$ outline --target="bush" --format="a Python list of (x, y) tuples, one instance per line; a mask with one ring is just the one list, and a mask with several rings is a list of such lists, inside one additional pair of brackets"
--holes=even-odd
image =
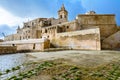
[(6, 73), (9, 73), (11, 71), (8, 69), (7, 68)]
[(2, 74), (2, 72), (0, 72), (0, 77)]

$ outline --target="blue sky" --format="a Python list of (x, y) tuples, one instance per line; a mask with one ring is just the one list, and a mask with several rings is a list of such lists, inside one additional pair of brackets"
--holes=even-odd
[(15, 32), (18, 25), (21, 25), (22, 28), (22, 23), (27, 21), (33, 19), (40, 17), (46, 17), (48, 18), (53, 17), (57, 18), (57, 14), (58, 8), (59, 10), (61, 6), (64, 2), (64, 4), (69, 13), (69, 19), (70, 21), (74, 19), (79, 14), (83, 14), (88, 11), (91, 10), (93, 10), (97, 12), (95, 13), (102, 14), (115, 14), (116, 16), (117, 25), (120, 25), (120, 7), (119, 9), (120, 4), (120, 0), (0, 0), (0, 33), (0, 37), (4, 37), (1, 34), (1, 33), (5, 33), (5, 35), (16, 33)]

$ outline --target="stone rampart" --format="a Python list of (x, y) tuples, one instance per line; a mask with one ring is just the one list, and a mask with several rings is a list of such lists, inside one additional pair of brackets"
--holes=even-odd
[(0, 54), (13, 53), (15, 53), (17, 48), (15, 47), (17, 46), (0, 46)]
[(56, 38), (51, 41), (54, 46), (58, 47), (62, 47), (76, 49), (91, 50), (101, 50), (100, 37), (100, 32), (99, 28), (93, 28), (95, 29), (90, 29), (78, 31), (68, 32), (62, 33), (58, 33), (56, 37)]
[(25, 50), (29, 50), (40, 51), (44, 51), (44, 49), (46, 49), (50, 47), (50, 41), (47, 39), (29, 39), (27, 40), (20, 40), (12, 41), (8, 41), (0, 43), (0, 45), (5, 46), (16, 46), (17, 47), (17, 51)]

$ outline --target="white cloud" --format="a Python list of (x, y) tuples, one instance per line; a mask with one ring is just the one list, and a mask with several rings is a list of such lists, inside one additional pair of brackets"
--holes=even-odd
[(16, 26), (24, 24), (22, 23), (28, 20), (28, 18), (22, 18), (14, 15), (8, 11), (4, 9), (1, 7), (0, 8), (0, 25), (6, 24), (7, 25), (11, 27)]

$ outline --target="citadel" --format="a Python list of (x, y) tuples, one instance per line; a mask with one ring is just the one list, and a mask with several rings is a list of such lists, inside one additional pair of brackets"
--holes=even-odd
[(84, 14), (81, 14), (77, 15), (76, 19), (70, 22), (68, 20), (68, 12), (65, 8), (63, 4), (59, 11), (58, 12), (58, 19), (52, 18), (38, 18), (31, 21), (25, 22), (23, 27), (21, 28), (18, 26), (16, 34), (9, 35), (4, 38), (5, 41), (1, 43), (0, 44), (3, 45), (13, 45), (17, 46), (17, 49), (22, 49), (39, 50), (43, 50), (49, 48), (64, 48), (84, 50), (92, 50), (111, 49), (119, 49), (120, 47), (120, 30), (116, 23), (115, 16), (114, 14), (96, 14), (96, 12), (94, 11), (90, 11)]

